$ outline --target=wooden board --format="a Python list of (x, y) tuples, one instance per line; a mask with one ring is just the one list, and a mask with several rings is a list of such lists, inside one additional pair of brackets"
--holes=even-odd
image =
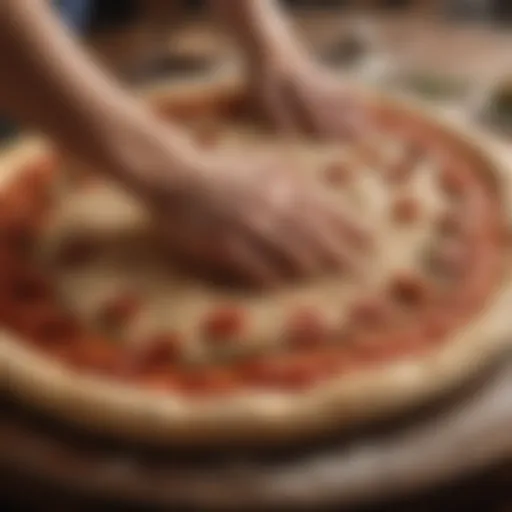
[[(0, 468), (4, 485), (8, 482), (11, 490), (19, 488), (23, 495), (29, 481), (31, 490), (36, 483), (51, 496), (72, 496), (81, 504), (86, 497), (99, 503), (136, 504), (146, 507), (170, 505), (205, 509), (290, 508), (366, 504), (407, 497), (503, 463), (512, 463), (512, 365), (504, 365), (446, 401), (418, 412), (415, 418), (381, 426), (377, 429), (295, 451), (269, 454), (246, 451), (218, 454), (154, 453), (141, 448), (118, 446), (55, 426), (5, 403), (0, 424)], [(507, 500), (512, 506), (512, 467), (508, 479), (503, 476), (502, 487), (495, 478), (489, 499)], [(451, 491), (451, 500), (462, 496)]]

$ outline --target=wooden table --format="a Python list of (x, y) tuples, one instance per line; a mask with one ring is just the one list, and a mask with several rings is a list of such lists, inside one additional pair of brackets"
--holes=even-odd
[[(427, 68), (465, 75), (479, 80), (512, 73), (512, 30), (500, 29), (466, 23), (455, 25), (436, 16), (388, 15), (376, 14), (369, 11), (364, 12), (344, 10), (330, 13), (300, 12), (295, 16), (298, 33), (318, 51), (329, 46), (356, 23), (363, 21), (375, 27), (378, 38), (387, 52), (395, 57), (400, 64), (409, 67)], [(115, 69), (120, 70), (129, 68), (153, 51), (157, 43), (172, 55), (226, 59), (233, 53), (233, 45), (224, 32), (207, 20), (198, 19), (174, 28), (171, 35), (157, 36), (151, 24), (145, 23), (134, 24), (118, 33), (98, 34), (90, 40), (92, 47)]]

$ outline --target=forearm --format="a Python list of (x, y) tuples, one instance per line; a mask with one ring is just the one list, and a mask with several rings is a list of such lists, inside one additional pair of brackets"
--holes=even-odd
[[(53, 138), (67, 149), (92, 164), (105, 165), (105, 171), (116, 172), (121, 166), (112, 160), (128, 160), (135, 157), (138, 134), (148, 130), (154, 121), (148, 110), (107, 76), (94, 62), (59, 22), (47, 4), (38, 0), (1, 0), (0, 5), (0, 109), (19, 122), (30, 124)], [(176, 143), (178, 152), (179, 141), (177, 137)], [(133, 148), (133, 155), (127, 154)]]
[(250, 58), (259, 58), (271, 55), (278, 58), (282, 56), (286, 58), (301, 54), (303, 50), (294, 34), (289, 22), (281, 8), (277, 0), (210, 0), (212, 6), (233, 33), (239, 43)]

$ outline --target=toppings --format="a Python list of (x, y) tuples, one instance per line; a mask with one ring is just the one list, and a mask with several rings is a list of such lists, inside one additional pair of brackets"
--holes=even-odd
[(222, 342), (227, 340), (231, 340), (240, 334), (245, 326), (246, 320), (244, 312), (240, 309), (233, 307), (224, 307), (210, 312), (204, 320), (202, 327), (203, 334), (207, 339), (208, 341), (217, 342)]
[(177, 333), (167, 332), (155, 334), (143, 341), (136, 355), (136, 365), (143, 368), (150, 367), (161, 367), (169, 363), (177, 360), (181, 357), (182, 347), (182, 340)]
[(142, 307), (140, 300), (137, 296), (128, 293), (110, 299), (103, 305), (99, 313), (100, 324), (108, 328), (113, 328), (115, 329), (123, 327), (130, 321), (136, 318)]
[(44, 212), (49, 205), (49, 183), (39, 167), (31, 168), (22, 174), (12, 185), (8, 193), (3, 199), (10, 213), (19, 217), (29, 217), (35, 219)]
[(395, 277), (390, 286), (390, 293), (394, 300), (406, 307), (419, 307), (426, 303), (429, 295), (427, 286), (420, 277), (408, 274), (403, 274)]
[(83, 266), (92, 262), (98, 254), (98, 246), (89, 238), (85, 236), (74, 236), (65, 241), (60, 247), (55, 259), (58, 266), (66, 268), (74, 268)]
[(397, 222), (401, 224), (409, 224), (417, 220), (420, 216), (420, 206), (418, 200), (410, 196), (402, 196), (397, 198), (392, 207), (392, 218)]
[(367, 298), (356, 303), (353, 307), (350, 314), (350, 319), (355, 325), (366, 327), (379, 327), (383, 325), (388, 318), (388, 309), (381, 300), (374, 298)]
[(460, 169), (453, 164), (446, 164), (441, 168), (440, 175), (440, 185), (443, 191), (451, 197), (454, 198), (460, 197), (464, 191), (465, 185), (465, 180), (463, 175), (460, 171)]
[(34, 338), (45, 345), (59, 344), (72, 342), (79, 335), (79, 329), (75, 322), (70, 318), (61, 313), (58, 309), (47, 304), (43, 304), (35, 308), (29, 308), (21, 314), (20, 323), (20, 327), (22, 332)]
[(0, 227), (0, 244), (4, 245), (9, 250), (19, 255), (26, 254), (31, 247), (33, 242), (33, 229), (29, 222), (25, 223), (19, 223)]
[(121, 353), (118, 348), (111, 344), (105, 339), (92, 337), (79, 341), (69, 352), (68, 359), (71, 364), (80, 368), (85, 368), (102, 373), (110, 374), (112, 373), (117, 374), (121, 366)]
[(329, 337), (329, 330), (324, 318), (315, 311), (308, 309), (301, 309), (293, 314), (286, 327), (286, 338), (289, 344), (296, 347), (301, 347), (316, 346), (326, 342)]
[(50, 296), (51, 292), (50, 285), (42, 277), (37, 274), (27, 272), (14, 279), (13, 280), (10, 287), (11, 297), (12, 298), (17, 301), (25, 304), (29, 302), (34, 302), (42, 300)]
[(401, 158), (389, 167), (386, 172), (386, 176), (389, 181), (393, 183), (399, 183), (405, 181), (411, 174), (420, 157), (420, 150), (414, 145), (410, 144), (405, 150)]
[(26, 254), (32, 244), (37, 226), (37, 217), (30, 210), (28, 205), (22, 203), (27, 199), (19, 201), (9, 196), (5, 201), (0, 204), (0, 245), (9, 250), (15, 252), (19, 255)]
[(440, 246), (431, 254), (431, 263), (433, 270), (444, 276), (453, 276), (462, 273), (468, 262), (468, 250), (460, 241), (454, 240), (447, 240), (442, 242)]
[(456, 213), (452, 212), (448, 212), (439, 219), (438, 226), (439, 233), (443, 236), (452, 236), (457, 234), (461, 232), (462, 228), (462, 221)]
[[(474, 220), (465, 217), (458, 203), (438, 220), (436, 238), (439, 243), (428, 256), (433, 269), (443, 275), (465, 277), (450, 287), (436, 275), (428, 283), (419, 275), (404, 273), (394, 276), (384, 295), (367, 296), (356, 301), (349, 312), (345, 331), (334, 330), (321, 309), (300, 307), (287, 318), (280, 339), (263, 340), (259, 345), (234, 343), (245, 338), (252, 319), (244, 309), (229, 305), (212, 308), (199, 322), (199, 343), (188, 351), (181, 332), (165, 331), (148, 336), (135, 346), (114, 345), (108, 339), (94, 336), (85, 337), (77, 326), (53, 300), (53, 291), (45, 279), (25, 268), (26, 264), (14, 256), (13, 247), (26, 247), (36, 234), (44, 183), (35, 173), (18, 184), (0, 206), (0, 308), (3, 319), (53, 354), (64, 354), (63, 359), (84, 370), (91, 369), (134, 380), (147, 388), (179, 392), (187, 396), (208, 396), (232, 392), (244, 385), (249, 388), (297, 391), (311, 388), (327, 376), (344, 374), (350, 370), (400, 357), (443, 337), (488, 293), (492, 269), (497, 269), (498, 247), (489, 241), (493, 228), (493, 211), (487, 188), (465, 173), (473, 170), (448, 159), (439, 174), (440, 188), (451, 197), (458, 197), (468, 189), (466, 213), (474, 214)], [(406, 191), (404, 184), (422, 156), (422, 150), (417, 143), (393, 144), (386, 148), (377, 141), (366, 138), (347, 162), (337, 158), (321, 169), (325, 184), (340, 187), (350, 182), (363, 163), (378, 168), (404, 148), (400, 157), (384, 169), (396, 195), (391, 206), (390, 218), (399, 225), (411, 225), (423, 215), (421, 197)], [(126, 327), (141, 314), (143, 305), (136, 294), (124, 293), (107, 300), (97, 312), (101, 324), (114, 329)], [(85, 265), (99, 257), (98, 241), (78, 232), (60, 246), (56, 261), (65, 268)], [(200, 146), (215, 147), (224, 135), (218, 119), (208, 119), (201, 125), (191, 125)], [(366, 175), (369, 181), (362, 184), (369, 195), (382, 185), (380, 176)], [(372, 241), (367, 236), (346, 226), (358, 246), (364, 247)], [(403, 123), (402, 139), (414, 137), (412, 123)], [(344, 291), (336, 292), (331, 299), (346, 303)], [(423, 140), (432, 136), (428, 131), (416, 135)], [(378, 267), (376, 289), (380, 291), (380, 271)], [(384, 264), (383, 277), (390, 266)]]
[(46, 160), (38, 161), (32, 164), (21, 176), (19, 185), (23, 190), (25, 199), (29, 201), (31, 206), (31, 210), (40, 212), (50, 205), (50, 195), (51, 171), (59, 164), (55, 158), (47, 158)]

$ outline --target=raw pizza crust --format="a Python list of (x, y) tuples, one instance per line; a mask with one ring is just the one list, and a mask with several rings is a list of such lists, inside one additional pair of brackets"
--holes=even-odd
[[(394, 196), (388, 193), (389, 185), (384, 175), (361, 162), (347, 186), (333, 186), (326, 178), (325, 171), (349, 168), (357, 158), (355, 148), (338, 144), (332, 147), (314, 142), (308, 146), (307, 141), (276, 141), (274, 137), (239, 124), (222, 129), (222, 144), (214, 150), (221, 152), (274, 152), (286, 162), (291, 161), (294, 172), (318, 185), (325, 201), (332, 201), (333, 208), (349, 204), (351, 220), (371, 227), (373, 251), (357, 253), (359, 273), (340, 272), (282, 287), (262, 294), (218, 286), (172, 267), (152, 227), (145, 208), (114, 184), (101, 180), (88, 188), (71, 186), (52, 210), (52, 217), (38, 242), (43, 266), (50, 267), (68, 240), (78, 237), (100, 246), (100, 258), (77, 269), (61, 268), (51, 276), (68, 308), (87, 325), (101, 325), (102, 305), (116, 302), (117, 297), (138, 295), (144, 298), (144, 309), (116, 334), (131, 351), (143, 350), (143, 343), (159, 333), (173, 332), (182, 340), (185, 360), (195, 363), (206, 362), (213, 357), (224, 358), (241, 353), (254, 353), (286, 345), (286, 329), (296, 311), (308, 310), (314, 313), (322, 325), (331, 328), (347, 329), (352, 307), (371, 297), (384, 296), (395, 273), (415, 273), (422, 262), (422, 253), (434, 236), (436, 227), (434, 220), (448, 208), (441, 199), (436, 182), (439, 178), (433, 157), (420, 158), (414, 167), (406, 192), (398, 190), (395, 194), (421, 202), (421, 218), (411, 225), (396, 229), (393, 213)], [(204, 333), (204, 319), (220, 308), (243, 312), (243, 330), (209, 347), (208, 333)], [(394, 145), (387, 160), (400, 159), (403, 148), (390, 138), (382, 144)]]
[[(190, 400), (185, 397), (159, 394), (73, 371), (29, 349), (10, 333), (4, 331), (0, 339), (0, 365), (2, 384), (11, 395), (53, 415), (113, 436), (159, 444), (194, 445), (247, 442), (256, 443), (289, 442), (399, 412), (433, 398), (465, 380), (487, 364), (509, 345), (509, 312), (512, 301), (512, 288), (507, 279), (499, 291), (493, 295), (485, 311), (449, 342), (426, 356), (394, 363), (338, 379), (334, 379), (302, 393), (249, 391), (229, 397), (218, 397), (213, 400)], [(460, 127), (448, 126), (449, 130), (457, 129), (459, 138), (483, 165), (492, 178), (498, 180), (509, 222), (511, 218), (512, 182), (506, 168), (481, 147), (481, 135), (468, 133)], [(180, 97), (227, 94), (238, 89), (239, 85), (229, 82), (172, 85), (151, 93), (156, 98), (167, 98), (178, 101)], [(7, 184), (17, 166), (45, 150), (38, 141), (26, 141), (4, 152), (1, 166), (5, 169), (0, 186)], [(415, 108), (398, 104), (396, 108)]]

